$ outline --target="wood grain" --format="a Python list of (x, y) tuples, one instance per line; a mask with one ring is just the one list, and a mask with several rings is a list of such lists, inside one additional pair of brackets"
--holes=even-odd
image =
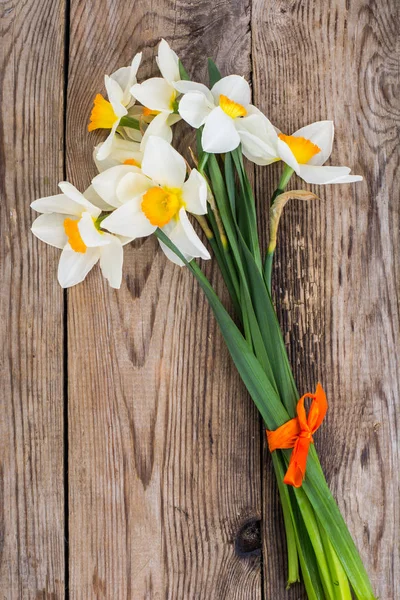
[[(70, 598), (188, 598), (261, 598), (260, 547), (257, 531), (261, 505), (260, 484), (260, 449), (258, 416), (241, 385), (203, 295), (189, 273), (168, 263), (151, 238), (126, 249), (123, 287), (118, 293), (109, 290), (95, 269), (84, 284), (68, 293)], [(96, 139), (85, 132), (94, 93), (102, 89), (103, 75), (130, 61), (135, 52), (144, 48), (143, 77), (155, 72), (154, 59), (159, 38), (168, 38), (190, 72), (205, 76), (205, 58), (212, 54), (227, 70), (250, 74), (249, 7), (241, 2), (198, 3), (152, 2), (136, 1), (133, 7), (121, 1), (80, 3), (74, 0), (71, 5), (71, 40), (69, 76), (67, 146), (68, 178), (83, 189), (94, 172), (90, 155)], [(207, 271), (220, 291), (220, 278), (210, 264)]]
[[(329, 416), (317, 436), (317, 446), (329, 481), (372, 578), (377, 598), (398, 600), (400, 526), (398, 425), (399, 371), (399, 161), (398, 156), (399, 16), (395, 0), (379, 4), (371, 0), (303, 2), (299, 0), (194, 2), (163, 0), (70, 1), (28, 0), (23, 3), (3, 2), (1, 9), (0, 94), (0, 263), (1, 365), (0, 472), (0, 597), (6, 599), (195, 599), (298, 600), (306, 597), (300, 585), (284, 592), (286, 565), (284, 534), (275, 484), (267, 452), (262, 455), (259, 419), (235, 371), (205, 299), (190, 275), (167, 262), (151, 238), (126, 248), (123, 286), (119, 292), (110, 291), (95, 268), (85, 283), (68, 292), (67, 317), (68, 340), (64, 338), (64, 298), (55, 278), (59, 253), (31, 236), (31, 200), (56, 191), (66, 161), (68, 179), (83, 190), (95, 173), (91, 157), (92, 147), (100, 138), (85, 131), (92, 100), (102, 88), (104, 75), (129, 62), (135, 52), (144, 49), (142, 77), (155, 74), (154, 59), (159, 37), (167, 37), (191, 74), (205, 82), (205, 57), (213, 56), (225, 74), (237, 72), (252, 80), (255, 103), (286, 133), (317, 119), (333, 118), (337, 128), (331, 164), (345, 164), (364, 176), (364, 183), (314, 189), (322, 200), (311, 205), (292, 203), (284, 213), (276, 264), (275, 295), (300, 391), (311, 390), (320, 378), (330, 399)], [(267, 199), (278, 181), (279, 166), (256, 170), (256, 186), (265, 244)], [(228, 300), (215, 265), (208, 263), (205, 270), (224, 299)], [(68, 426), (68, 498), (64, 493), (64, 427)], [(68, 85), (66, 157), (63, 151), (64, 84)], [(182, 150), (194, 139), (179, 125)], [(64, 50), (70, 38), (68, 79), (64, 70)], [(68, 361), (68, 389), (63, 386), (64, 351)]]
[[(327, 4), (323, 2), (273, 1), (254, 0), (252, 20), (254, 99), (275, 124), (288, 133), (307, 123), (326, 118), (333, 119), (336, 126), (336, 139), (330, 164), (346, 164), (365, 179), (359, 184), (330, 186), (314, 189), (322, 201), (310, 205), (294, 204), (286, 210), (281, 231), (275, 278), (275, 290), (281, 323), (287, 334), (291, 358), (301, 393), (313, 389), (318, 379), (324, 383), (330, 402), (329, 416), (316, 441), (328, 479), (371, 576), (377, 598), (397, 600), (400, 574), (399, 553), (399, 495), (398, 454), (399, 342), (399, 168), (398, 145), (399, 105), (395, 100), (399, 84), (398, 7), (394, 1), (383, 3), (359, 0), (349, 3), (339, 0)], [(277, 511), (276, 494), (267, 479), (264, 500), (265, 546), (265, 598), (305, 598), (298, 587), (283, 595), (284, 578), (277, 576), (285, 562), (282, 528), (273, 523), (273, 537), (269, 532)], [(277, 186), (278, 169), (260, 169), (257, 173), (257, 188), (260, 199)]]
[(25, 599), (64, 598), (63, 396), (63, 294), (56, 280), (58, 251), (43, 244), (34, 238), (30, 231), (33, 215), (29, 205), (35, 198), (56, 193), (58, 179), (62, 179), (63, 102), (64, 2), (29, 1), (22, 3), (3, 2), (1, 6), (0, 101), (0, 277), (1, 281), (0, 304), (0, 387), (1, 391), (0, 424), (0, 597), (9, 600)]

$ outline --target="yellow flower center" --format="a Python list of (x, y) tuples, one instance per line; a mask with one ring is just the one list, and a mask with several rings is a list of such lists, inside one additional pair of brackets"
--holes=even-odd
[(74, 220), (67, 217), (64, 221), (64, 229), (67, 236), (69, 244), (74, 251), (80, 253), (86, 253), (87, 247), (83, 241), (80, 234), (78, 227), (79, 220)]
[(230, 99), (226, 96), (221, 94), (219, 100), (219, 104), (222, 109), (227, 115), (233, 119), (246, 116), (247, 111), (243, 105), (237, 103)]
[(163, 188), (159, 187), (150, 188), (144, 195), (141, 206), (144, 213), (152, 225), (162, 227), (168, 223), (169, 223), (172, 218), (176, 217), (180, 209), (183, 205), (182, 197), (182, 193), (180, 189)]
[(139, 167), (141, 166), (140, 163), (133, 158), (128, 158), (122, 163), (125, 165), (127, 165)]
[(286, 135), (281, 133), (277, 136), (282, 140), (288, 145), (296, 159), (299, 164), (304, 164), (308, 163), (310, 159), (321, 151), (321, 150), (318, 146), (307, 139), (302, 137), (292, 136)]
[(98, 129), (111, 129), (114, 124), (118, 119), (112, 107), (111, 103), (104, 98), (101, 94), (97, 94), (95, 98), (93, 108), (90, 117), (90, 122), (88, 126), (88, 131), (92, 131)]

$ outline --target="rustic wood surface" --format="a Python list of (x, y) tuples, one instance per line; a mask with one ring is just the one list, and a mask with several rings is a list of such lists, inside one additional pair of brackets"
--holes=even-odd
[(34, 198), (55, 193), (55, 181), (63, 177), (64, 27), (64, 3), (27, 1), (17, 4), (6, 2), (1, 4), (0, 103), (0, 309), (1, 321), (0, 364), (1, 412), (0, 421), (0, 597), (5, 600), (40, 598), (63, 598), (65, 589), (64, 538), (64, 438), (63, 321), (64, 309), (63, 294), (54, 277), (59, 251), (42, 245), (30, 232), (32, 214), (29, 205)]
[[(95, 268), (84, 283), (63, 294), (55, 280), (59, 252), (40, 243), (28, 232), (34, 216), (28, 204), (37, 197), (56, 192), (56, 182), (65, 177), (84, 190), (95, 172), (91, 158), (93, 144), (101, 138), (85, 131), (92, 100), (103, 87), (103, 77), (144, 49), (144, 75), (155, 74), (154, 58), (159, 37), (168, 39), (191, 73), (205, 81), (205, 56), (214, 56), (224, 74), (238, 72), (252, 81), (254, 101), (287, 134), (309, 122), (330, 117), (336, 122), (336, 139), (331, 164), (347, 164), (366, 178), (360, 185), (316, 187), (321, 200), (312, 204), (292, 203), (283, 218), (274, 283), (278, 311), (301, 392), (312, 389), (320, 378), (331, 400), (328, 418), (316, 439), (324, 469), (381, 600), (399, 600), (399, 534), (400, 524), (398, 433), (399, 379), (399, 157), (398, 152), (399, 104), (398, 6), (395, 0), (379, 4), (371, 0), (312, 2), (277, 0), (197, 2), (98, 0), (33, 0), (2, 3), (0, 182), (1, 355), (0, 480), (0, 599), (183, 599), (302, 600), (305, 596), (300, 584), (285, 592), (285, 543), (279, 503), (258, 417), (231, 362), (206, 301), (189, 273), (168, 263), (152, 238), (132, 245), (125, 252), (124, 282), (119, 293), (109, 289)], [(255, 170), (255, 183), (264, 226), (266, 201), (277, 182), (277, 168)], [(216, 267), (209, 263), (205, 271), (227, 301)]]

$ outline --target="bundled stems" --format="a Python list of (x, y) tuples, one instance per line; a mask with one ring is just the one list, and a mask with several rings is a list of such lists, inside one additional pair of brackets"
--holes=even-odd
[[(200, 223), (207, 236), (232, 299), (234, 309), (243, 329), (243, 335), (231, 318), (206, 278), (195, 262), (188, 263), (180, 252), (160, 229), (155, 234), (180, 257), (200, 283), (213, 310), (228, 348), (239, 372), (268, 429), (275, 429), (295, 416), (298, 394), (270, 294), (272, 266), (279, 218), (284, 205), (290, 197), (309, 199), (316, 196), (307, 192), (283, 193), (294, 170), (286, 166), (271, 202), (271, 210), (275, 209), (275, 223), (265, 260), (262, 266), (253, 193), (243, 165), (243, 157), (240, 149), (224, 156), (221, 167), (215, 155), (206, 155), (198, 142), (199, 169), (207, 179), (211, 191), (209, 212), (205, 220)], [(308, 459), (306, 478), (301, 488), (293, 488), (283, 483), (291, 452), (290, 450), (277, 450), (271, 454), (278, 485), (286, 533), (288, 557), (288, 586), (300, 580), (300, 569), (308, 597), (313, 600), (350, 600), (353, 593), (360, 600), (374, 600), (371, 585), (354, 544), (325, 480), (315, 449), (311, 446)]]

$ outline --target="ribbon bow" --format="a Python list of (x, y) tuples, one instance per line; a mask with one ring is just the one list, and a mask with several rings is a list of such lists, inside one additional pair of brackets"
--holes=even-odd
[[(320, 383), (318, 383), (316, 389), (315, 394), (307, 393), (302, 396), (297, 404), (297, 416), (284, 424), (274, 431), (266, 431), (270, 453), (277, 449), (293, 448), (289, 463), (288, 469), (284, 478), (284, 483), (296, 487), (300, 487), (304, 479), (309, 448), (310, 444), (314, 442), (313, 435), (320, 426), (325, 416), (328, 406), (325, 393)], [(304, 403), (306, 398), (311, 398), (312, 402), (307, 417)]]

